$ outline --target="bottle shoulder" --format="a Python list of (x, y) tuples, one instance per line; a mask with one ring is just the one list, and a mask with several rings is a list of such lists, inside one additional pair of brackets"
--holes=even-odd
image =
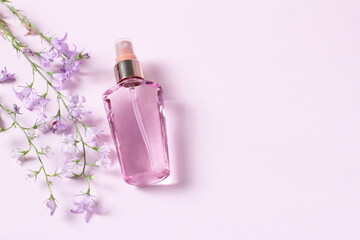
[(156, 89), (161, 91), (162, 89), (161, 85), (153, 81), (151, 81), (144, 79), (132, 78), (134, 79), (127, 79), (121, 82), (114, 85), (108, 89), (103, 93), (103, 97), (104, 99), (115, 93), (120, 91), (124, 89), (135, 88), (143, 88)]

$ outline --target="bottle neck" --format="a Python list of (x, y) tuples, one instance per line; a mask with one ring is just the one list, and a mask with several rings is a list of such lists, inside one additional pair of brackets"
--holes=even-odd
[(126, 59), (128, 60), (123, 60), (118, 62), (115, 66), (114, 68), (117, 81), (117, 83), (119, 83), (129, 78), (138, 78), (143, 79), (144, 77), (143, 73), (142, 68), (138, 60), (134, 59)]
[(140, 86), (145, 80), (143, 78), (131, 77), (130, 78), (126, 78), (121, 81), (117, 83), (117, 85), (127, 88)]

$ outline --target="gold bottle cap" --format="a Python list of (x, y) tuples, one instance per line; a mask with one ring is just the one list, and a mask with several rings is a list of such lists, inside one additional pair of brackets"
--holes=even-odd
[(144, 78), (143, 72), (140, 64), (135, 54), (134, 53), (132, 43), (128, 40), (119, 40), (115, 45), (117, 57), (116, 60), (117, 64), (115, 66), (115, 70), (117, 81), (118, 83), (122, 81), (127, 78), (134, 77), (140, 78)]

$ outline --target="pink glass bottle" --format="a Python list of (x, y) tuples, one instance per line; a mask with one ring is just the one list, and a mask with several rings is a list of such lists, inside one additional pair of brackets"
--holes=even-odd
[(123, 178), (127, 183), (138, 186), (143, 186), (153, 184), (163, 180), (170, 174), (169, 165), (166, 133), (165, 118), (162, 96), (162, 89), (160, 85), (151, 81), (145, 80), (143, 74), (141, 67), (133, 51), (131, 41), (123, 40), (116, 43), (117, 61), (115, 69), (117, 84), (106, 91), (103, 95), (103, 99), (108, 121), (110, 126), (116, 148), (122, 171)]

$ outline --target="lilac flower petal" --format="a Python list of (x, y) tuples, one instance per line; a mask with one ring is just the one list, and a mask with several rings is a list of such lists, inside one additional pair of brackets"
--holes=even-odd
[(28, 98), (32, 91), (32, 88), (28, 87), (24, 88), (21, 92), (16, 92), (14, 88), (13, 90), (17, 98), (22, 101), (24, 98)]
[(53, 215), (57, 207), (56, 203), (55, 203), (54, 199), (49, 199), (46, 204), (46, 205), (50, 210), (50, 215)]
[(63, 42), (67, 40), (67, 33), (66, 33), (63, 38), (58, 41)]
[(63, 134), (63, 138), (62, 147), (61, 151), (69, 158), (73, 158), (72, 157), (77, 155), (79, 152), (78, 148), (75, 145), (75, 143), (72, 135), (67, 135)]
[(98, 145), (97, 140), (99, 139), (99, 135), (103, 132), (102, 130), (98, 130), (93, 127), (89, 127), (86, 129), (85, 136), (85, 140), (87, 144), (93, 147), (97, 147)]
[(81, 119), (82, 116), (86, 116), (92, 113), (89, 111), (84, 111), (82, 110), (83, 106), (83, 103), (87, 101), (86, 100), (83, 96), (77, 95), (72, 95), (71, 97), (70, 95), (68, 107), (70, 111), (72, 117), (76, 119)]
[(22, 51), (25, 55), (30, 56), (34, 56), (35, 54), (30, 48), (26, 48)]
[(15, 74), (11, 74), (7, 72), (7, 68), (5, 67), (4, 69), (0, 71), (0, 82), (10, 81), (14, 81), (15, 79)]
[(26, 87), (20, 92), (16, 92), (16, 90), (14, 90), (15, 94), (19, 100), (21, 100), (25, 108), (31, 111), (35, 111), (43, 118), (47, 118), (46, 114), (45, 113), (45, 107), (50, 101), (51, 100), (43, 97), (44, 96), (39, 96), (38, 93), (31, 88), (30, 87)]
[(54, 62), (54, 59), (58, 56), (56, 52), (55, 52), (53, 48), (52, 47), (49, 51), (41, 53), (40, 56), (40, 60), (41, 62), (44, 67), (49, 67), (52, 62)]
[(20, 114), (20, 107), (17, 106), (17, 104), (13, 104), (13, 112), (17, 114)]
[(84, 218), (85, 216), (85, 221), (88, 223), (91, 217), (92, 213), (92, 211), (88, 210), (85, 211), (85, 215)]
[(74, 174), (77, 169), (74, 168), (76, 168), (80, 165), (73, 161), (69, 161), (71, 162), (66, 162), (62, 167), (62, 168), (58, 170), (58, 174), (63, 177), (70, 178), (74, 177)]
[(62, 119), (59, 117), (55, 118), (50, 124), (51, 124), (50, 129), (50, 131), (54, 133), (57, 132), (63, 132), (67, 129), (67, 125), (66, 125), (62, 123)]
[(86, 223), (87, 221), (88, 223), (92, 214), (97, 212), (97, 208), (90, 205), (92, 200), (91, 195), (87, 194), (84, 194), (80, 202), (74, 202), (75, 208), (70, 210), (73, 213), (80, 213), (85, 212), (85, 215), (84, 215)]
[(56, 73), (54, 73), (52, 74), (53, 80), (56, 84), (54, 84), (54, 87), (59, 90), (62, 90), (64, 83), (67, 79), (67, 77), (66, 73), (60, 72)]
[(77, 207), (75, 209), (71, 209), (71, 212), (74, 213), (82, 213), (84, 210), (84, 204), (82, 203), (77, 203), (73, 204)]
[(67, 38), (67, 32), (64, 37), (60, 39), (54, 38), (51, 41), (52, 45), (53, 45), (57, 52), (58, 56), (62, 56), (60, 55), (64, 54), (68, 57), (79, 54), (75, 51), (71, 51), (69, 48), (69, 45), (65, 42)]
[(69, 77), (71, 76), (78, 71), (78, 68), (81, 63), (81, 60), (78, 60), (76, 59), (77, 53), (72, 55), (68, 58), (63, 59), (62, 61), (64, 64), (62, 70), (68, 78)]

